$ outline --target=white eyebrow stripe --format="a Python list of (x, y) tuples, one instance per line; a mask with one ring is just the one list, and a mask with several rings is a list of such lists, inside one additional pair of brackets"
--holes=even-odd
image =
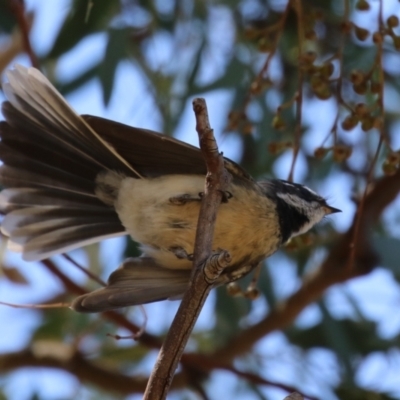
[(307, 190), (312, 194), (318, 197), (320, 197), (317, 193), (308, 187), (306, 186), (302, 186), (303, 188)]
[(319, 198), (321, 197), (320, 195), (308, 187), (304, 185), (291, 182), (285, 181), (281, 181), (284, 186), (286, 186), (297, 189), (297, 190), (301, 191), (301, 189), (305, 189), (306, 190), (310, 193)]
[(305, 200), (297, 194), (285, 193), (278, 192), (277, 194), (276, 192), (277, 197), (278, 197), (285, 201), (289, 204), (292, 205), (297, 208), (298, 207), (306, 206), (307, 205), (311, 203)]

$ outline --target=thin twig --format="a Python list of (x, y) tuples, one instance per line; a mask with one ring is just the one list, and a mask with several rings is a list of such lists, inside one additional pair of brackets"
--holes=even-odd
[[(275, 387), (292, 393), (295, 389), (291, 386), (276, 382), (271, 381), (267, 379), (265, 379), (258, 375), (254, 373), (244, 372), (237, 369), (233, 367), (222, 368), (233, 373), (239, 377), (246, 379), (249, 382), (259, 385), (265, 385)], [(319, 400), (317, 397), (305, 395), (306, 394), (298, 394), (305, 399), (312, 400)]]
[(9, 7), (15, 16), (23, 39), (24, 48), (30, 60), (33, 67), (40, 69), (40, 65), (37, 57), (32, 48), (29, 37), (30, 26), (26, 17), (24, 1), (22, 0), (9, 0)]
[(90, 278), (100, 284), (101, 286), (105, 287), (108, 285), (102, 279), (95, 274), (94, 274), (90, 271), (84, 267), (82, 266), (66, 253), (63, 253), (62, 256), (76, 267)]
[(344, 0), (344, 20), (339, 41), (338, 53), (337, 54), (337, 59), (339, 63), (339, 75), (337, 81), (336, 89), (337, 101), (337, 113), (333, 127), (330, 133), (333, 133), (334, 137), (333, 145), (337, 145), (337, 130), (339, 121), (340, 109), (341, 105), (348, 107), (347, 103), (344, 101), (342, 93), (343, 89), (344, 62), (344, 49), (346, 44), (346, 40), (348, 36), (348, 30), (345, 28), (349, 25), (350, 7), (349, 0)]
[(296, 392), (292, 393), (283, 399), (286, 400), (304, 400), (304, 397), (300, 394)]
[[(289, 1), (278, 22), (274, 26), (276, 33), (273, 43), (265, 61), (263, 65), (250, 87), (256, 87), (260, 85), (266, 74), (269, 68), (271, 62), (278, 49), (279, 42), (283, 33), (283, 32), (288, 14), (291, 7)], [(243, 112), (245, 111), (251, 100), (253, 96), (253, 91), (250, 89), (247, 93), (243, 103)]]
[[(207, 108), (204, 99), (194, 99), (193, 104), (197, 124), (196, 128), (199, 135), (200, 147), (204, 156), (207, 167), (207, 174), (204, 195), (202, 199), (197, 227), (193, 262), (194, 268), (191, 280), (166, 338), (160, 350), (158, 358), (149, 380), (144, 396), (144, 400), (160, 400), (165, 399), (171, 384), (177, 366), (201, 309), (213, 285), (213, 279), (210, 273), (208, 261), (211, 257), (214, 227), (216, 222), (217, 210), (230, 181), (230, 176), (225, 169), (222, 155), (218, 151), (218, 147), (208, 120)], [(213, 277), (217, 279), (217, 274)]]
[(61, 308), (65, 308), (69, 307), (69, 303), (63, 303), (65, 302), (60, 303), (44, 304), (28, 304), (30, 303), (25, 304), (21, 304), (6, 302), (0, 301), (0, 305), (2, 305), (14, 308), (25, 309), (46, 309)]
[[(59, 278), (69, 292), (73, 293), (77, 295), (82, 295), (87, 293), (85, 289), (78, 285), (74, 282), (59, 269), (51, 260), (48, 259), (41, 262), (50, 272)], [(102, 313), (102, 316), (116, 324), (126, 329), (132, 333), (134, 337), (140, 332), (142, 331), (142, 328), (134, 324), (130, 321), (123, 315), (117, 312), (113, 311), (107, 311)], [(161, 345), (160, 340), (156, 337), (145, 332), (140, 335), (140, 337), (138, 340), (141, 344), (145, 345), (150, 348), (158, 349)]]
[[(300, 147), (300, 143), (302, 124), (302, 113), (303, 95), (304, 73), (303, 68), (298, 68), (298, 87), (296, 95), (296, 123), (294, 135), (294, 139), (293, 154), (290, 170), (288, 177), (288, 181), (293, 181), (294, 170), (296, 162)], [(298, 55), (299, 65), (300, 65), (302, 54), (303, 56), (304, 28), (302, 3), (301, 0), (292, 0), (293, 6), (295, 9), (297, 14), (298, 38)]]
[[(384, 96), (384, 83), (383, 60), (383, 38), (382, 41), (378, 41), (377, 46), (377, 53), (376, 64), (379, 71), (379, 76), (380, 88), (377, 101), (379, 106), (379, 110), (382, 120), (380, 131), (379, 141), (372, 161), (371, 162), (367, 176), (364, 192), (358, 207), (355, 218), (355, 225), (353, 235), (350, 244), (350, 256), (347, 265), (348, 270), (354, 269), (354, 261), (355, 259), (357, 238), (360, 233), (361, 220), (368, 191), (373, 178), (375, 166), (377, 161), (383, 144), (385, 140), (385, 135), (384, 128), (385, 130), (384, 121), (385, 111), (383, 98)], [(379, 32), (383, 32), (384, 27), (383, 16), (383, 0), (380, 0), (379, 4), (378, 19)]]
[[(272, 381), (252, 372), (242, 371), (232, 365), (221, 362), (220, 363), (217, 357), (211, 357), (203, 355), (193, 354), (187, 354), (185, 357), (185, 366), (195, 371), (200, 371), (200, 373), (209, 373), (217, 369), (228, 371), (237, 376), (247, 380), (250, 383), (257, 385), (265, 385), (275, 387), (286, 391), (289, 393), (297, 391), (299, 390), (294, 387), (281, 383)], [(311, 400), (320, 400), (316, 397), (301, 393), (304, 398)]]

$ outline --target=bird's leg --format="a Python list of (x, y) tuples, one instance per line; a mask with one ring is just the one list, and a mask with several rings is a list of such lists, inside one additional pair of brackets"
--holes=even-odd
[(262, 263), (259, 263), (255, 268), (253, 273), (253, 277), (250, 283), (246, 289), (244, 293), (245, 297), (251, 299), (249, 300), (254, 300), (259, 297), (260, 293), (259, 289), (257, 287), (258, 281), (260, 276)]
[(193, 259), (193, 254), (188, 254), (186, 250), (182, 247), (178, 246), (174, 246), (167, 249), (170, 251), (179, 259), (186, 259), (190, 261), (194, 260)]
[[(172, 197), (169, 198), (169, 202), (175, 205), (184, 205), (188, 203), (188, 202), (199, 201), (203, 198), (204, 194), (204, 192), (199, 192), (197, 197), (191, 194), (184, 194)], [(220, 191), (222, 195), (222, 199), (221, 202), (224, 203), (228, 203), (229, 199), (233, 197), (232, 193), (228, 191)]]
[[(232, 296), (239, 296), (249, 298), (250, 300), (254, 300), (259, 297), (260, 292), (257, 286), (262, 264), (260, 263), (254, 267), (254, 265), (250, 266), (250, 270), (254, 268), (254, 273), (253, 277), (251, 281), (245, 290), (242, 290), (239, 285), (235, 281), (231, 282), (227, 285), (227, 289), (228, 293)], [(236, 276), (232, 276), (235, 280), (239, 279), (244, 275), (250, 271), (248, 269), (245, 274), (239, 272)]]
[(228, 203), (229, 199), (231, 199), (233, 196), (231, 192), (227, 191), (220, 191), (222, 195), (222, 199), (221, 202), (224, 203)]
[(201, 199), (202, 197), (200, 193), (198, 196), (196, 196), (189, 194), (184, 194), (180, 195), (172, 197), (169, 198), (169, 202), (175, 205), (184, 205), (188, 203), (189, 202), (197, 201), (201, 201)]
[[(233, 196), (231, 192), (227, 191), (223, 191), (219, 190), (219, 191), (222, 195), (222, 199), (221, 202), (224, 203), (228, 203), (229, 199), (231, 199)], [(200, 192), (199, 195), (200, 199), (201, 198), (204, 196), (204, 192)]]

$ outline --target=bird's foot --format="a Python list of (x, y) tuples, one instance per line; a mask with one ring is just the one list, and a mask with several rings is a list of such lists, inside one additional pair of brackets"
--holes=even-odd
[(184, 205), (188, 203), (189, 202), (197, 201), (201, 201), (201, 197), (200, 193), (199, 196), (194, 196), (190, 194), (183, 194), (181, 195), (180, 195), (169, 198), (169, 202), (175, 205)]
[[(233, 196), (231, 192), (227, 191), (225, 191), (219, 190), (222, 196), (221, 202), (224, 203), (228, 203), (228, 202)], [(199, 195), (200, 198), (203, 198), (204, 196), (204, 192), (200, 192)]]
[(190, 261), (193, 261), (193, 254), (188, 254), (186, 250), (182, 247), (178, 246), (174, 246), (167, 249), (170, 251), (179, 259), (186, 259)]

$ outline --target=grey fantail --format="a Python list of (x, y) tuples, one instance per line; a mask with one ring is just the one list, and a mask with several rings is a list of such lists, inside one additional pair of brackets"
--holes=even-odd
[[(25, 260), (39, 260), (108, 238), (129, 234), (141, 246), (142, 256), (126, 260), (110, 277), (107, 287), (80, 297), (74, 301), (73, 308), (81, 312), (95, 312), (182, 296), (189, 281), (197, 222), (206, 171), (205, 163), (199, 149), (183, 142), (148, 130), (135, 128), (94, 116), (76, 114), (46, 78), (36, 69), (18, 66), (8, 73), (8, 82), (2, 85), (8, 101), (3, 103), (2, 110), (5, 120), (0, 123), (0, 183), (4, 188), (0, 195), (0, 206), (3, 213), (2, 232), (9, 237), (8, 245), (11, 250), (22, 252)], [(225, 167), (233, 176), (229, 189), (230, 198), (219, 207), (213, 245), (214, 249), (227, 249), (233, 260), (218, 280), (219, 285), (239, 278), (273, 253), (291, 237), (305, 232), (327, 215), (340, 211), (328, 205), (324, 199), (305, 186), (280, 180), (266, 180), (257, 182), (237, 164), (225, 157)]]

